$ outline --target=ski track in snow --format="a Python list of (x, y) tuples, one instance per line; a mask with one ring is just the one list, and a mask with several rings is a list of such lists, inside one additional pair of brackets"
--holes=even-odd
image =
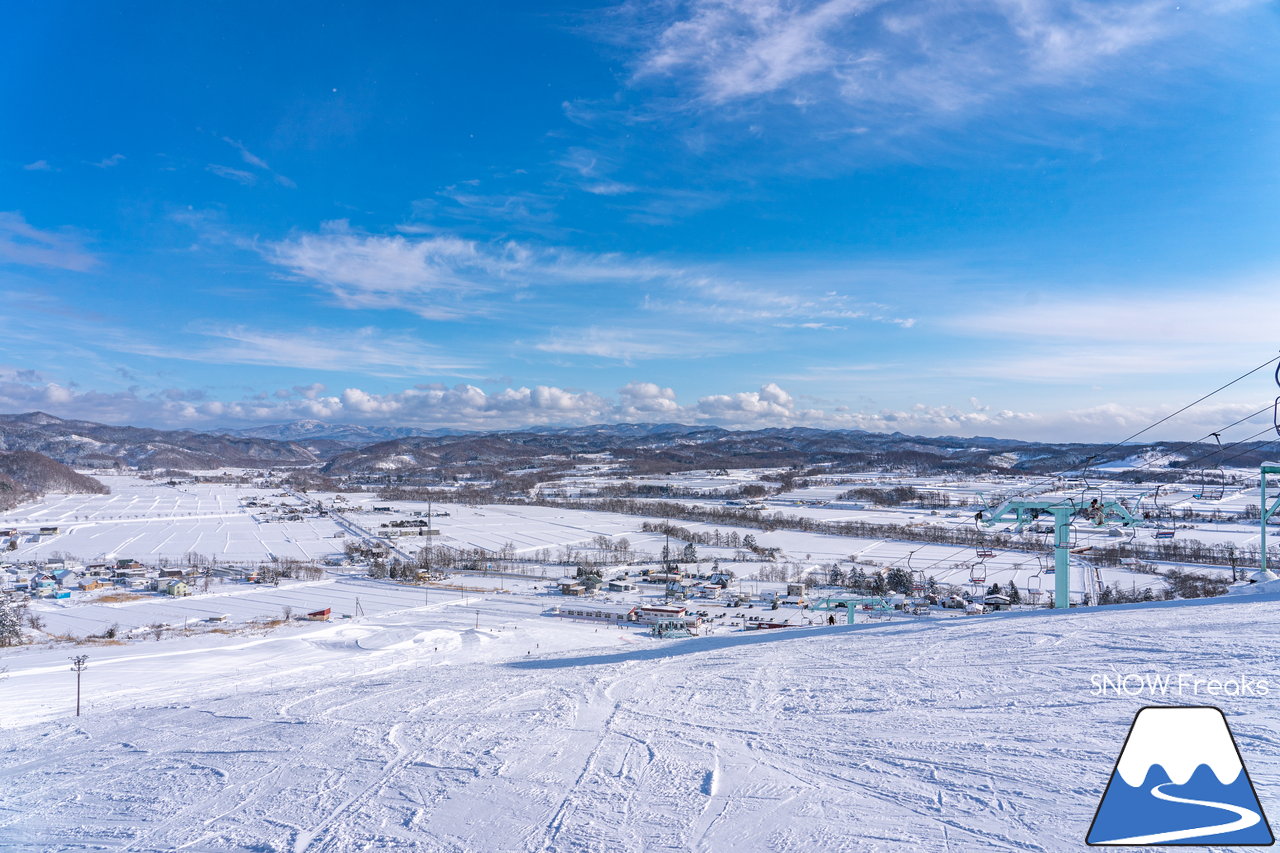
[[(1101, 671), (1185, 671), (1208, 677), (1273, 674), (1280, 653), (1270, 650), (1269, 627), (1280, 614), (1272, 601), (896, 623), (661, 641), (538, 617), (516, 600), (490, 599), (479, 605), (485, 623), (507, 618), (516, 630), (474, 629), (472, 611), (449, 608), (379, 615), (329, 634), (300, 632), (233, 649), (211, 648), (108, 667), (109, 649), (95, 649), (86, 678), (94, 701), (85, 717), (42, 718), (0, 729), (0, 848), (9, 851), (271, 851), (299, 853), (354, 851), (836, 851), (1079, 851), (1134, 712), (1151, 698), (1095, 697), (1088, 677)], [(1221, 698), (1262, 798), (1280, 787), (1271, 699)], [(58, 649), (43, 654), (0, 657), (0, 663), (34, 672), (0, 681), (0, 716), (22, 713), (22, 690), (73, 690)], [(382, 630), (389, 641), (358, 644)], [(191, 650), (180, 638), (164, 651)]]

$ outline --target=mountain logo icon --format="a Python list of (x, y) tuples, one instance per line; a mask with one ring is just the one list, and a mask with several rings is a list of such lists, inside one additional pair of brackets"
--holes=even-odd
[(1165, 706), (1141, 708), (1134, 720), (1085, 840), (1089, 846), (1205, 845), (1270, 846), (1275, 840), (1222, 710), (1208, 706)]

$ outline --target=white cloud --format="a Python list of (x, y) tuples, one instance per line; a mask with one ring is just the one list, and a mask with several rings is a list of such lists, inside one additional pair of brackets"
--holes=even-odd
[(322, 284), (342, 305), (351, 308), (407, 308), (424, 317), (436, 319), (453, 318), (478, 309), (459, 305), (461, 299), (496, 290), (526, 262), (527, 253), (515, 244), (490, 246), (448, 235), (412, 239), (404, 236), (368, 235), (352, 231), (345, 222), (331, 222), (323, 231), (269, 244), (264, 248), (267, 259), (298, 277)]
[(28, 223), (19, 212), (0, 212), (0, 263), (10, 263), (28, 266), (55, 268), (83, 272), (98, 266), (98, 259), (84, 248), (79, 237), (67, 231), (58, 232), (38, 229)]
[(98, 168), (106, 169), (114, 167), (126, 159), (124, 155), (117, 153), (91, 164)]
[[(674, 422), (748, 429), (792, 426), (930, 435), (984, 435), (1057, 441), (1116, 441), (1169, 413), (1177, 404), (1141, 406), (1108, 403), (1081, 409), (1034, 412), (992, 408), (973, 399), (967, 409), (923, 403), (897, 410), (852, 411), (843, 406), (816, 408), (801, 405), (787, 390), (775, 383), (766, 383), (757, 390), (705, 395), (690, 404), (681, 404), (674, 390), (648, 381), (633, 381), (618, 389), (613, 397), (546, 385), (511, 387), (490, 393), (474, 385), (419, 385), (393, 392), (377, 392), (352, 386), (332, 395), (319, 383), (238, 400), (212, 399), (204, 389), (167, 389), (146, 394), (136, 388), (112, 393), (80, 390), (74, 383), (53, 381), (26, 371), (0, 368), (0, 411), (46, 410), (58, 415), (107, 422), (202, 428), (303, 418), (320, 418), (333, 421), (476, 429), (512, 429), (536, 425), (570, 425), (623, 422)], [(1223, 402), (1202, 405), (1144, 438), (1174, 440), (1195, 439), (1255, 411), (1256, 403)], [(1223, 434), (1224, 444), (1243, 439), (1270, 424), (1270, 413)]]
[(42, 159), (26, 164), (22, 168), (27, 171), (48, 171), (52, 170), (52, 167), (47, 160)]
[(673, 389), (650, 382), (631, 382), (618, 390), (618, 413), (623, 420), (642, 420), (652, 417), (664, 418), (677, 416), (681, 410)]

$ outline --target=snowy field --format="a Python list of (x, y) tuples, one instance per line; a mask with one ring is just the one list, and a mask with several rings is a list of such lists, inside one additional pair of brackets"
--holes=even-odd
[(1280, 600), (1223, 600), (717, 636), (660, 642), (637, 633), (540, 617), (497, 595), (474, 607), (422, 607), (332, 624), (295, 626), (263, 636), (213, 644), (201, 636), (94, 649), (85, 675), (86, 715), (71, 717), (75, 686), (62, 649), (25, 648), (0, 655), (9, 672), (0, 685), (0, 849), (158, 851), (565, 851), (688, 850), (868, 851), (1083, 850), (1085, 832), (1136, 709), (1152, 703), (1216, 704), (1226, 712), (1265, 810), (1280, 814), (1280, 738), (1272, 696), (1098, 696), (1090, 678), (1101, 673), (1187, 673), (1198, 678), (1275, 678), (1280, 657), (1270, 639)]
[(276, 520), (276, 510), (242, 506), (247, 501), (268, 501), (276, 507), (296, 506), (298, 502), (288, 498), (273, 497), (278, 491), (218, 484), (188, 484), (175, 487), (126, 475), (94, 475), (112, 490), (108, 495), (52, 495), (0, 514), (0, 527), (32, 532), (43, 526), (59, 526), (61, 533), (36, 540), (21, 536), (17, 550), (6, 552), (9, 560), (43, 559), (58, 551), (89, 561), (131, 558), (146, 562), (162, 557), (176, 560), (191, 552), (228, 561), (261, 561), (274, 557), (304, 560), (320, 559), (342, 549), (333, 536), (341, 531), (329, 518), (307, 518), (297, 521)]
[[(287, 607), (297, 616), (329, 608), (335, 617), (386, 614), (433, 605), (441, 606), (467, 600), (466, 592), (444, 588), (414, 587), (363, 579), (339, 577), (316, 581), (284, 581), (279, 587), (215, 579), (208, 593), (197, 592), (187, 597), (143, 594), (131, 601), (104, 603), (95, 595), (76, 596), (66, 600), (41, 600), (31, 603), (32, 610), (40, 615), (47, 633), (83, 637), (115, 624), (125, 631), (161, 623), (181, 627), (225, 615), (227, 626), (281, 618)], [(458, 585), (471, 587), (504, 585), (527, 589), (534, 585), (529, 581), (503, 581), (493, 578), (467, 578)]]
[[(304, 509), (305, 499), (268, 490), (228, 485), (187, 485), (175, 487), (121, 475), (102, 478), (113, 489), (110, 495), (53, 495), (0, 516), (0, 525), (28, 529), (57, 524), (62, 532), (33, 542), (28, 536), (6, 558), (12, 561), (40, 560), (65, 552), (86, 562), (131, 558), (149, 563), (161, 557), (180, 562), (190, 551), (226, 562), (254, 563), (277, 557), (319, 561), (341, 552), (344, 534), (355, 535), (334, 518), (303, 514), (299, 520), (287, 521), (288, 514)], [(655, 556), (662, 549), (662, 536), (639, 531), (644, 518), (622, 514), (540, 506), (435, 504), (435, 511), (449, 513), (432, 521), (441, 534), (433, 541), (454, 548), (498, 550), (511, 543), (516, 556), (529, 559), (542, 550), (556, 556), (561, 548), (590, 548), (595, 537), (626, 538), (637, 552)], [(1042, 557), (1020, 551), (998, 551), (974, 574), (975, 549), (893, 540), (873, 540), (782, 530), (768, 532), (719, 524), (721, 532), (752, 533), (762, 546), (782, 548), (782, 560), (813, 569), (855, 556), (866, 564), (893, 565), (922, 570), (942, 584), (969, 585), (972, 577), (982, 577), (985, 584), (1016, 582), (1022, 588), (1052, 588), (1052, 577), (1041, 573), (1049, 563), (1047, 547)], [(343, 500), (353, 509), (344, 516), (371, 534), (380, 536), (390, 530), (379, 525), (419, 519), (429, 510), (426, 503), (383, 501), (370, 494), (347, 494)], [(960, 526), (965, 519), (907, 509), (832, 510), (777, 502), (776, 511), (830, 520), (861, 520), (902, 524), (924, 523)], [(1137, 590), (1163, 587), (1160, 578), (1109, 567), (1093, 574), (1080, 559), (1070, 584), (1074, 595), (1095, 594), (1100, 582)], [(1236, 523), (1182, 532), (1183, 536), (1244, 542), (1257, 541), (1257, 531)], [(718, 558), (744, 579), (770, 567), (757, 562), (731, 563), (740, 550), (699, 546), (703, 560)], [(402, 537), (393, 540), (402, 555), (412, 557), (430, 538)], [(1112, 541), (1101, 533), (1081, 533), (1081, 544)], [(693, 530), (710, 533), (715, 525), (677, 522)], [(336, 495), (316, 493), (306, 497), (333, 505)], [(372, 512), (374, 506), (392, 506), (391, 513)]]

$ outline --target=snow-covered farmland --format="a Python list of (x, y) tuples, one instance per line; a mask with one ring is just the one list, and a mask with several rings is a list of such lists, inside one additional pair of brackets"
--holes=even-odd
[(479, 630), (471, 607), (409, 610), (346, 623), (299, 627), (228, 644), (193, 637), (93, 650), (85, 676), (86, 716), (70, 717), (75, 685), (62, 650), (25, 649), (0, 657), (10, 672), (0, 687), (0, 748), (6, 784), (0, 788), (0, 846), (7, 850), (450, 851), (784, 850), (865, 851), (1079, 850), (1134, 711), (1151, 702), (1214, 703), (1226, 711), (1265, 809), (1280, 812), (1280, 750), (1271, 695), (1098, 696), (1092, 677), (1100, 673), (1185, 673), (1198, 678), (1274, 678), (1279, 656), (1269, 641), (1280, 600), (1253, 598), (716, 636), (661, 642), (628, 632), (521, 616), (499, 595), (481, 605)]
[[(291, 521), (279, 517), (279, 509), (245, 507), (247, 501), (272, 501), (276, 508), (297, 504), (292, 499), (276, 497), (269, 490), (216, 484), (187, 484), (176, 487), (127, 475), (97, 475), (113, 491), (106, 495), (51, 495), (0, 515), (0, 527), (19, 530), (18, 548), (7, 553), (10, 560), (42, 559), (57, 551), (88, 560), (180, 558), (191, 552), (227, 561), (260, 561), (274, 557), (307, 560), (320, 559), (342, 549), (333, 537), (341, 531), (332, 520), (314, 517)], [(56, 527), (61, 531), (55, 536), (32, 537), (41, 527)]]
[[(286, 608), (297, 616), (330, 608), (335, 617), (394, 613), (426, 606), (444, 606), (465, 602), (475, 597), (464, 590), (407, 586), (358, 578), (337, 577), (318, 581), (284, 581), (279, 587), (215, 579), (208, 594), (199, 592), (187, 597), (142, 594), (125, 601), (101, 602), (101, 596), (87, 595), (65, 600), (42, 600), (32, 604), (49, 634), (82, 637), (102, 631), (104, 627), (115, 625), (126, 631), (164, 623), (178, 628), (226, 615), (225, 625), (234, 626), (248, 622), (279, 619)], [(498, 588), (503, 582), (495, 578), (469, 578), (457, 586)], [(508, 583), (527, 590), (531, 582), (513, 581)]]

